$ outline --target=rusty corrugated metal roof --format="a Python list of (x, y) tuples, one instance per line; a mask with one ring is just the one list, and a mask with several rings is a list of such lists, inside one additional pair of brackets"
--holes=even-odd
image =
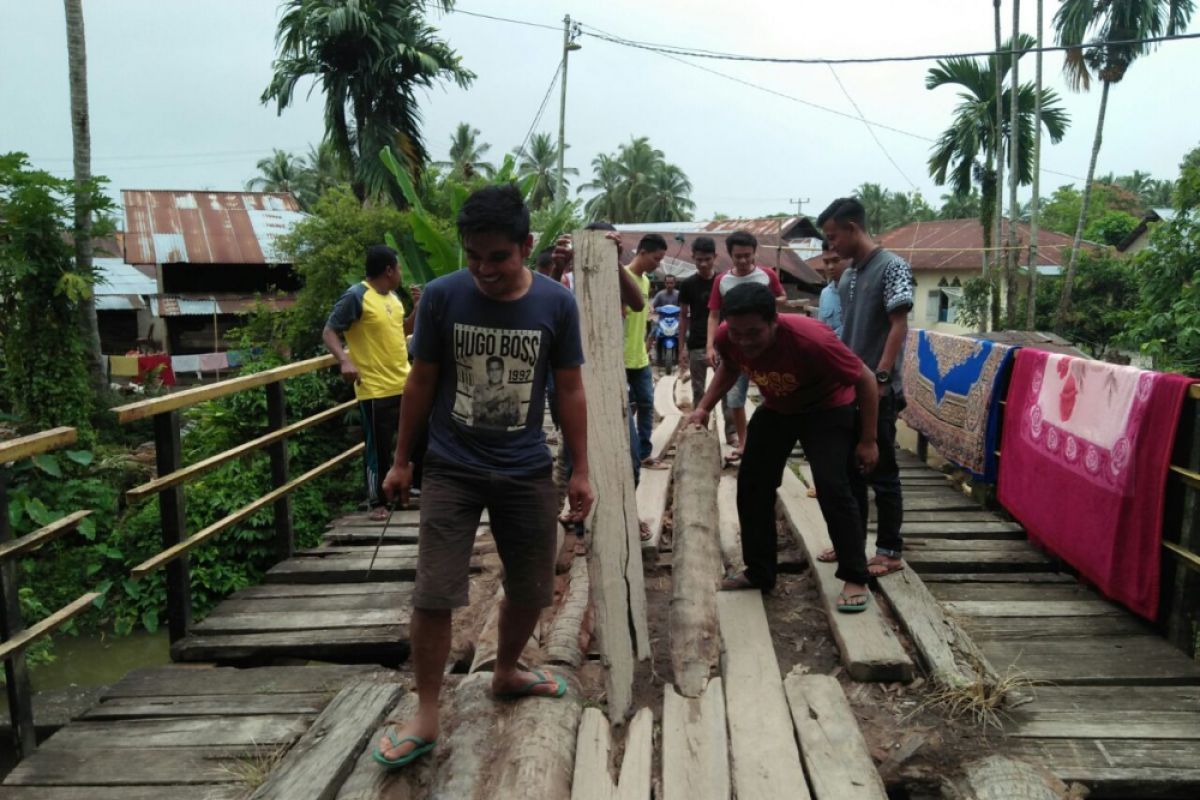
[(275, 238), (286, 233), (304, 216), (291, 193), (225, 192), (146, 190), (123, 190), (122, 195), (125, 212), (124, 256), (128, 264), (188, 263), (193, 264), (251, 264), (278, 263), (282, 257), (274, 249)]
[[(877, 237), (875, 242), (908, 260), (914, 271), (943, 270), (979, 270), (982, 265), (983, 233), (978, 219), (940, 220), (913, 223), (894, 229)], [(1072, 245), (1072, 237), (1052, 231), (1040, 229), (1038, 239), (1038, 264), (1039, 268), (1060, 267), (1064, 264), (1064, 254)], [(1027, 247), (1030, 240), (1029, 223), (1019, 222), (1017, 229), (1019, 245), (1022, 249), (1020, 261), (1022, 267), (1026, 266), (1028, 259)], [(820, 255), (808, 260), (808, 265), (817, 269), (821, 264)], [(1002, 243), (1007, 241), (1008, 221), (1004, 220), (1002, 231)], [(1089, 247), (1096, 247), (1090, 243), (1084, 243)]]
[(218, 295), (212, 296), (194, 294), (151, 295), (150, 304), (153, 315), (164, 317), (187, 316), (240, 315), (250, 313), (260, 302), (273, 310), (280, 310), (295, 305), (295, 296)]
[(777, 218), (728, 219), (709, 222), (705, 227), (705, 231), (711, 233), (729, 233), (739, 230), (745, 230), (759, 238), (766, 237), (773, 237), (789, 240), (796, 238), (820, 237), (820, 232), (809, 218), (802, 216), (794, 216), (787, 218)]

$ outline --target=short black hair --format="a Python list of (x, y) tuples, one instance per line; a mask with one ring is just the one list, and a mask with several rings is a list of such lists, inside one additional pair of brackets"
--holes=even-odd
[(552, 255), (555, 248), (551, 246), (542, 249), (537, 255), (535, 265), (536, 269), (540, 271), (552, 265)]
[(368, 248), (366, 255), (365, 268), (367, 278), (375, 278), (385, 273), (390, 266), (398, 265), (398, 255), (396, 251), (385, 245), (375, 245)]
[(585, 226), (585, 230), (592, 231), (597, 230), (612, 231), (616, 231), (615, 227), (612, 223), (601, 220), (594, 221)]
[(485, 367), (489, 369), (494, 364), (498, 365), (502, 370), (504, 367), (504, 361), (501, 357), (497, 356), (491, 356), (486, 359)]
[(727, 251), (730, 255), (735, 246), (748, 246), (752, 248), (756, 251), (758, 244), (756, 237), (747, 231), (743, 230), (737, 230), (730, 234), (726, 239), (726, 245)]
[(757, 314), (765, 321), (769, 322), (775, 320), (777, 316), (776, 298), (766, 285), (755, 283), (743, 283), (730, 290), (724, 297), (722, 303), (722, 312), (726, 318), (733, 316), (749, 314)]
[(832, 220), (838, 225), (843, 227), (848, 223), (853, 223), (865, 231), (866, 227), (866, 210), (859, 199), (851, 197), (835, 199), (821, 214), (817, 220), (818, 227), (823, 227), (827, 221)]
[(693, 240), (691, 247), (692, 253), (699, 253), (716, 254), (715, 242), (712, 237), (704, 236), (700, 236)]
[(637, 245), (636, 252), (654, 252), (665, 251), (668, 247), (665, 238), (659, 234), (655, 233), (651, 233), (643, 236)]
[(500, 234), (512, 242), (522, 244), (528, 239), (530, 228), (530, 213), (518, 188), (513, 183), (502, 185), (488, 186), (473, 192), (463, 204), (457, 216), (456, 223), (460, 238), (476, 234)]
[(826, 239), (822, 239), (822, 243), (821, 248), (823, 253), (831, 251), (831, 246), (830, 242)]

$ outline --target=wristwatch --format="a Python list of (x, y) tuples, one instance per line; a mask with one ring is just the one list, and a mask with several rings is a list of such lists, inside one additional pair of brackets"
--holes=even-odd
[(877, 370), (875, 373), (875, 377), (878, 384), (886, 386), (886, 385), (890, 384), (892, 377), (890, 372), (886, 370)]

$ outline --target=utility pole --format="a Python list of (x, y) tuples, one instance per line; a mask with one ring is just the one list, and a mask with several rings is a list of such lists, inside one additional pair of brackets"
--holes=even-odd
[(565, 203), (566, 193), (566, 186), (564, 170), (565, 146), (565, 119), (567, 94), (568, 58), (569, 52), (582, 48), (574, 39), (578, 34), (578, 30), (573, 30), (570, 14), (564, 16), (564, 33), (562, 59), (562, 80), (561, 85), (557, 172), (558, 183), (556, 193), (556, 201)]
[(797, 217), (803, 217), (802, 206), (810, 202), (810, 198), (800, 198), (796, 199), (789, 199), (789, 204), (795, 203), (797, 210)]

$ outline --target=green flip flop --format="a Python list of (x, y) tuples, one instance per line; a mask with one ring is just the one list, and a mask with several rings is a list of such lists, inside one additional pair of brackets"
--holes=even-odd
[(386, 758), (378, 747), (373, 750), (372, 758), (389, 769), (395, 769), (406, 766), (421, 756), (426, 754), (434, 748), (436, 740), (427, 740), (418, 736), (407, 736), (400, 739), (397, 735), (394, 726), (389, 726), (384, 732), (394, 748), (399, 747), (406, 742), (413, 742), (416, 746), (408, 753), (394, 760)]
[[(537, 679), (529, 682), (517, 690), (496, 695), (499, 699), (519, 699), (525, 697), (537, 697), (560, 698), (565, 695), (567, 687), (561, 676), (555, 674), (550, 676), (539, 670), (530, 670)], [(553, 678), (556, 688), (554, 693), (550, 694), (537, 693), (533, 691), (534, 687), (549, 682)]]
[[(847, 614), (860, 613), (866, 610), (870, 596), (868, 592), (862, 592), (847, 594), (843, 592), (839, 596), (839, 600), (844, 601), (836, 606), (838, 612)], [(863, 602), (859, 603), (853, 602), (858, 598), (864, 598)]]

